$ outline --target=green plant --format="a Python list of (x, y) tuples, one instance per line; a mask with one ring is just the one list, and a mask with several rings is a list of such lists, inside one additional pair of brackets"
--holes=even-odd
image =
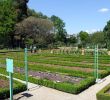
[(96, 96), (97, 96), (97, 100), (110, 100), (110, 93), (107, 93), (108, 90), (110, 90), (110, 84), (108, 85), (102, 89), (102, 90), (98, 92)]
[[(18, 94), (16, 93), (22, 92), (26, 90), (26, 85), (17, 81), (14, 81), (13, 90), (13, 94)], [(0, 88), (0, 99), (2, 99), (9, 98), (10, 94), (10, 91), (8, 87), (3, 87), (5, 88)], [(0, 78), (4, 80), (8, 80), (6, 77), (2, 76), (0, 76)]]

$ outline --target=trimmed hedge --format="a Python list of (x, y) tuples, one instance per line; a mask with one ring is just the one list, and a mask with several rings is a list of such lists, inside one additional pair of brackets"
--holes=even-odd
[[(26, 90), (26, 85), (18, 82), (16, 81), (14, 81), (14, 83), (13, 94), (16, 94), (22, 92)], [(10, 92), (9, 88), (0, 88), (0, 100), (2, 100), (8, 98), (9, 98), (10, 94)], [(6, 77), (0, 76), (0, 78), (4, 80), (8, 80)]]
[[(79, 83), (78, 84), (74, 84), (62, 82), (61, 83), (59, 82), (55, 82), (50, 80), (44, 79), (40, 79), (29, 76), (29, 82), (30, 82), (41, 85), (52, 88), (65, 92), (73, 94), (77, 94), (81, 92), (89, 87), (94, 84), (95, 84), (95, 79), (92, 77), (87, 78), (83, 80)], [(16, 75), (16, 77), (21, 79), (25, 79), (25, 76), (24, 75), (20, 75), (16, 73), (15, 77)]]
[[(29, 82), (41, 85), (52, 88), (65, 92), (75, 94), (77, 94), (81, 92), (89, 87), (94, 84), (95, 84), (95, 79), (92, 77), (90, 77), (86, 78), (79, 83), (78, 84), (74, 84), (62, 82), (60, 83), (45, 79), (41, 79), (35, 78), (31, 76), (27, 77), (29, 78)], [(14, 73), (14, 77), (25, 81), (25, 75), (22, 74), (22, 75), (18, 73)], [(7, 74), (3, 68), (1, 68), (0, 71), (0, 73), (5, 74)]]
[(110, 94), (106, 92), (110, 89), (110, 84), (108, 85), (100, 91), (98, 92), (96, 96), (97, 96), (97, 100), (110, 100)]

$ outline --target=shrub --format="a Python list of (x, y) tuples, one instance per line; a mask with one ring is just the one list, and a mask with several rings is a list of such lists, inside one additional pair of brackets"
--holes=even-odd
[[(26, 85), (23, 84), (16, 81), (14, 81), (14, 83), (13, 94), (18, 94), (16, 93), (22, 92), (26, 90)], [(10, 92), (9, 88), (0, 88), (0, 100), (2, 100), (8, 98), (9, 98), (10, 94)], [(7, 78), (2, 76), (0, 76), (0, 78), (5, 79), (3, 80), (7, 80)]]
[(110, 89), (110, 84), (108, 85), (100, 91), (98, 92), (96, 96), (97, 96), (97, 100), (110, 100), (110, 94), (106, 92)]

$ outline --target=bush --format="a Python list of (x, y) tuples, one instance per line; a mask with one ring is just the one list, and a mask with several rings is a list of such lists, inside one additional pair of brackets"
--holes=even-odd
[[(16, 93), (22, 92), (26, 90), (26, 85), (23, 84), (16, 81), (14, 81), (14, 83), (13, 94), (18, 94)], [(10, 94), (10, 92), (9, 88), (0, 88), (0, 100), (2, 100), (8, 98), (9, 98)], [(2, 76), (0, 76), (1, 79), (7, 80), (7, 78)]]
[(90, 86), (94, 84), (95, 84), (95, 79), (91, 77), (87, 78), (79, 83), (77, 84), (72, 84), (63, 82), (59, 83), (61, 82), (57, 83), (59, 82), (54, 82), (50, 80), (44, 79), (38, 79), (30, 77), (29, 80), (29, 81), (34, 83), (37, 84), (52, 88), (65, 92), (75, 94), (77, 94), (88, 88)]
[(100, 91), (98, 92), (96, 96), (97, 96), (97, 100), (110, 100), (110, 94), (107, 93), (107, 92), (110, 88), (110, 84), (108, 85)]

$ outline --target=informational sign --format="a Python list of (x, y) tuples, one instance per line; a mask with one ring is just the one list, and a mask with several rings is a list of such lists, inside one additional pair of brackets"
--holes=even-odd
[(6, 59), (6, 62), (7, 72), (13, 73), (13, 59)]
[(6, 67), (7, 72), (9, 72), (9, 79), (10, 91), (10, 100), (13, 100), (13, 59), (6, 59), (6, 65), (7, 69)]

